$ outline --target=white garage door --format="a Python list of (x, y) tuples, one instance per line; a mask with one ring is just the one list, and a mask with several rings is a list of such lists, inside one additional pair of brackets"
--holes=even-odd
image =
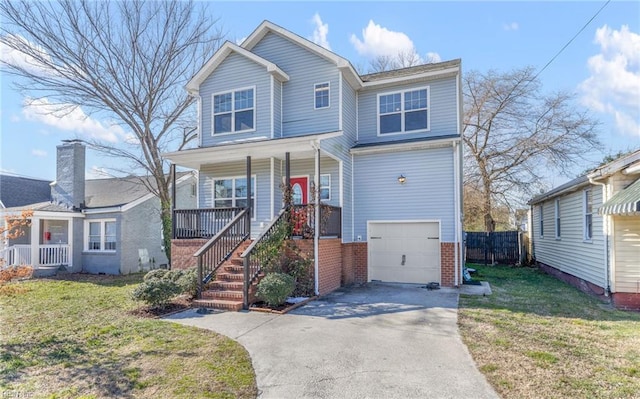
[(368, 246), (369, 280), (376, 280), (388, 282), (419, 283), (440, 282), (440, 253), (439, 222), (369, 222)]

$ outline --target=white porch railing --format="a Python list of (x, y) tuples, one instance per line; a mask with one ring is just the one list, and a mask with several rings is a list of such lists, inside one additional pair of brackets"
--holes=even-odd
[(30, 265), (36, 268), (44, 266), (52, 266), (69, 265), (69, 261), (70, 245), (66, 244), (53, 244), (49, 245), (40, 245), (38, 249), (39, 258), (36, 262), (32, 262), (31, 251), (31, 245), (14, 245), (0, 250), (0, 257), (3, 261), (1, 265), (2, 268), (13, 266), (26, 265)]
[(13, 266), (24, 265), (31, 265), (31, 245), (14, 245), (0, 250), (0, 259), (4, 260), (1, 265), (2, 268)]
[(51, 245), (39, 245), (39, 266), (52, 266), (69, 265), (69, 244), (53, 244)]

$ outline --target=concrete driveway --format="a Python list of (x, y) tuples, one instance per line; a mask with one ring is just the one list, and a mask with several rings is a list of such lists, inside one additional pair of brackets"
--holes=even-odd
[(342, 289), (284, 315), (267, 314), (256, 312), (234, 312), (199, 314), (192, 310), (168, 317), (171, 321), (212, 330), (236, 340), (248, 350), (256, 373), (259, 397), (279, 399), (296, 398), (499, 398), (477, 369), (459, 335), (457, 328), (457, 314), (458, 290), (448, 289), (428, 291), (415, 285), (370, 284), (364, 287)]

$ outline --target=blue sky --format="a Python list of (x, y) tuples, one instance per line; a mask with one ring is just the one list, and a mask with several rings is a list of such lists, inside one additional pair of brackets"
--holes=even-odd
[[(237, 42), (249, 35), (263, 20), (267, 19), (301, 36), (317, 42), (351, 61), (356, 68), (366, 72), (371, 58), (402, 49), (415, 51), (421, 59), (444, 60), (462, 58), (463, 71), (496, 69), (504, 71), (529, 65), (540, 69), (564, 46), (603, 5), (604, 1), (591, 2), (274, 2), (216, 2), (208, 5), (213, 19), (217, 17), (228, 40)], [(640, 148), (640, 2), (612, 1), (540, 75), (545, 91), (566, 90), (576, 93), (579, 106), (585, 107), (602, 123), (600, 137), (605, 146), (603, 153), (588, 154), (593, 161), (599, 160), (608, 152)], [(82, 111), (65, 118), (45, 117), (23, 106), (24, 98), (10, 88), (13, 77), (0, 73), (2, 93), (0, 108), (0, 167), (3, 171), (29, 176), (51, 179), (55, 178), (55, 147), (63, 139), (88, 136), (123, 137), (123, 132), (92, 116), (86, 118)], [(96, 176), (100, 168), (113, 165), (118, 161), (98, 156), (94, 151), (88, 151), (87, 167), (89, 176)], [(551, 177), (549, 183), (556, 186), (567, 179), (563, 177)], [(576, 168), (576, 173), (591, 165), (586, 164)], [(0, 57), (7, 53), (1, 48)]]

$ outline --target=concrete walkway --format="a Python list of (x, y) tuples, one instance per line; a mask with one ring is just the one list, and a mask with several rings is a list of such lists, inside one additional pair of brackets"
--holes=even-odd
[[(457, 324), (457, 305), (459, 289), (445, 289), (428, 291), (415, 285), (370, 284), (365, 287), (342, 289), (284, 315), (278, 315), (255, 312), (234, 312), (199, 314), (192, 310), (168, 317), (171, 321), (212, 330), (236, 340), (247, 349), (253, 361), (260, 398), (278, 399), (299, 398), (499, 398), (477, 369), (458, 333)], [(466, 287), (480, 294), (485, 293), (488, 286)]]

